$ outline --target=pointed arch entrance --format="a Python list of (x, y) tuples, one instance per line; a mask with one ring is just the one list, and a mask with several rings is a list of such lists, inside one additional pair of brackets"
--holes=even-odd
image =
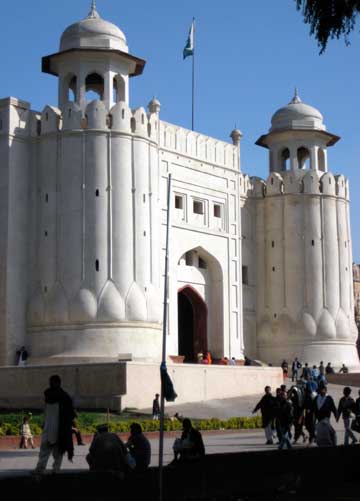
[(205, 302), (194, 288), (188, 285), (178, 290), (178, 353), (185, 357), (184, 362), (197, 362), (197, 353), (207, 351), (207, 307)]

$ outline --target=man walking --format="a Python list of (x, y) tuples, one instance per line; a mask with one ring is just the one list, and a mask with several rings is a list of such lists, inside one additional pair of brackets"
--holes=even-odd
[(304, 365), (301, 377), (303, 379), (306, 381), (308, 381), (311, 376), (311, 370), (308, 366), (308, 363), (304, 363), (306, 364)]
[(76, 416), (70, 396), (61, 388), (61, 378), (57, 375), (52, 375), (49, 380), (49, 388), (44, 392), (45, 398), (45, 421), (42, 436), (38, 462), (36, 467), (34, 473), (39, 475), (43, 474), (46, 468), (49, 457), (52, 453), (54, 459), (53, 468), (53, 473), (58, 473), (61, 467), (63, 456), (67, 451), (69, 461), (72, 461), (74, 451), (72, 437), (72, 423)]
[(266, 445), (273, 445), (272, 430), (272, 424), (274, 416), (274, 412), (275, 402), (274, 398), (271, 393), (271, 386), (266, 386), (264, 395), (254, 408), (252, 412), (254, 414), (260, 409), (262, 417), (262, 425), (264, 429), (266, 440)]
[(326, 417), (326, 418), (330, 419), (332, 413), (337, 420), (337, 410), (333, 398), (329, 395), (327, 395), (327, 388), (328, 387), (324, 386), (320, 388), (318, 396), (314, 400), (314, 412), (316, 420), (319, 422)]
[(298, 377), (298, 372), (301, 367), (301, 363), (299, 361), (297, 357), (295, 357), (292, 363), (292, 382), (297, 381)]
[(353, 440), (352, 441), (352, 445), (357, 444), (357, 439), (351, 429), (350, 425), (351, 419), (350, 420), (351, 413), (356, 413), (356, 408), (355, 400), (350, 396), (351, 392), (351, 388), (346, 386), (343, 390), (343, 397), (339, 400), (337, 422), (338, 422), (341, 416), (343, 419), (345, 431), (344, 445), (349, 445), (349, 439)]
[(157, 392), (153, 401), (152, 412), (152, 419), (155, 420), (159, 420), (160, 416), (160, 405), (159, 398), (160, 396)]
[(278, 415), (277, 415), (280, 427), (280, 431), (281, 437), (278, 449), (282, 449), (286, 446), (289, 450), (292, 446), (290, 440), (290, 433), (291, 427), (293, 423), (293, 407), (291, 401), (287, 397), (287, 395), (283, 390), (280, 394), (280, 405), (278, 409)]

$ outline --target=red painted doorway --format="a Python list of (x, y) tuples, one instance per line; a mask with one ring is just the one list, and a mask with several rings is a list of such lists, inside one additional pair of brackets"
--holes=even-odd
[(190, 286), (186, 286), (178, 291), (178, 354), (185, 357), (184, 362), (193, 363), (197, 361), (197, 354), (200, 352), (204, 353), (208, 350), (207, 339), (207, 306), (197, 291)]

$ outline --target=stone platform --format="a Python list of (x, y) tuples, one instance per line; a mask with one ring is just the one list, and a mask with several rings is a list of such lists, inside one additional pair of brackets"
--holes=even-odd
[[(0, 367), (0, 409), (17, 409), (21, 408), (34, 409), (43, 408), (43, 393), (47, 386), (49, 377), (54, 374), (58, 374), (62, 377), (63, 387), (72, 395), (76, 409), (109, 409), (115, 411), (120, 411), (126, 408), (144, 408), (150, 405), (156, 393), (160, 392), (160, 375), (159, 364), (140, 362), (118, 362), (97, 364), (33, 366), (23, 367)], [(273, 367), (210, 366), (187, 364), (168, 364), (168, 372), (173, 382), (177, 395), (176, 404), (207, 401), (213, 399), (221, 399), (258, 394), (262, 393), (265, 385), (276, 387), (283, 383), (282, 369)]]

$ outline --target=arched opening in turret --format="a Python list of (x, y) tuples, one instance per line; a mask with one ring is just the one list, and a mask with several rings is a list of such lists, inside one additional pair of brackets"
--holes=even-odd
[(99, 100), (103, 100), (104, 96), (104, 80), (102, 76), (96, 73), (91, 73), (86, 77), (85, 84), (85, 90), (86, 94), (85, 97), (87, 101)]
[(321, 148), (319, 148), (318, 151), (318, 169), (323, 172), (326, 172), (326, 168), (325, 155), (324, 150)]
[(297, 156), (298, 164), (299, 169), (310, 169), (310, 153), (308, 149), (307, 148), (302, 146), (303, 147), (298, 148), (297, 152)]
[(125, 101), (125, 82), (123, 78), (119, 75), (116, 75), (113, 80), (113, 99), (114, 103), (117, 103), (121, 101)]
[(280, 161), (281, 171), (291, 170), (290, 169), (290, 152), (288, 148), (284, 148), (281, 152), (280, 157)]
[(66, 97), (67, 101), (71, 102), (75, 102), (76, 98), (77, 83), (77, 79), (76, 75), (72, 74), (71, 74), (66, 77), (65, 86)]

